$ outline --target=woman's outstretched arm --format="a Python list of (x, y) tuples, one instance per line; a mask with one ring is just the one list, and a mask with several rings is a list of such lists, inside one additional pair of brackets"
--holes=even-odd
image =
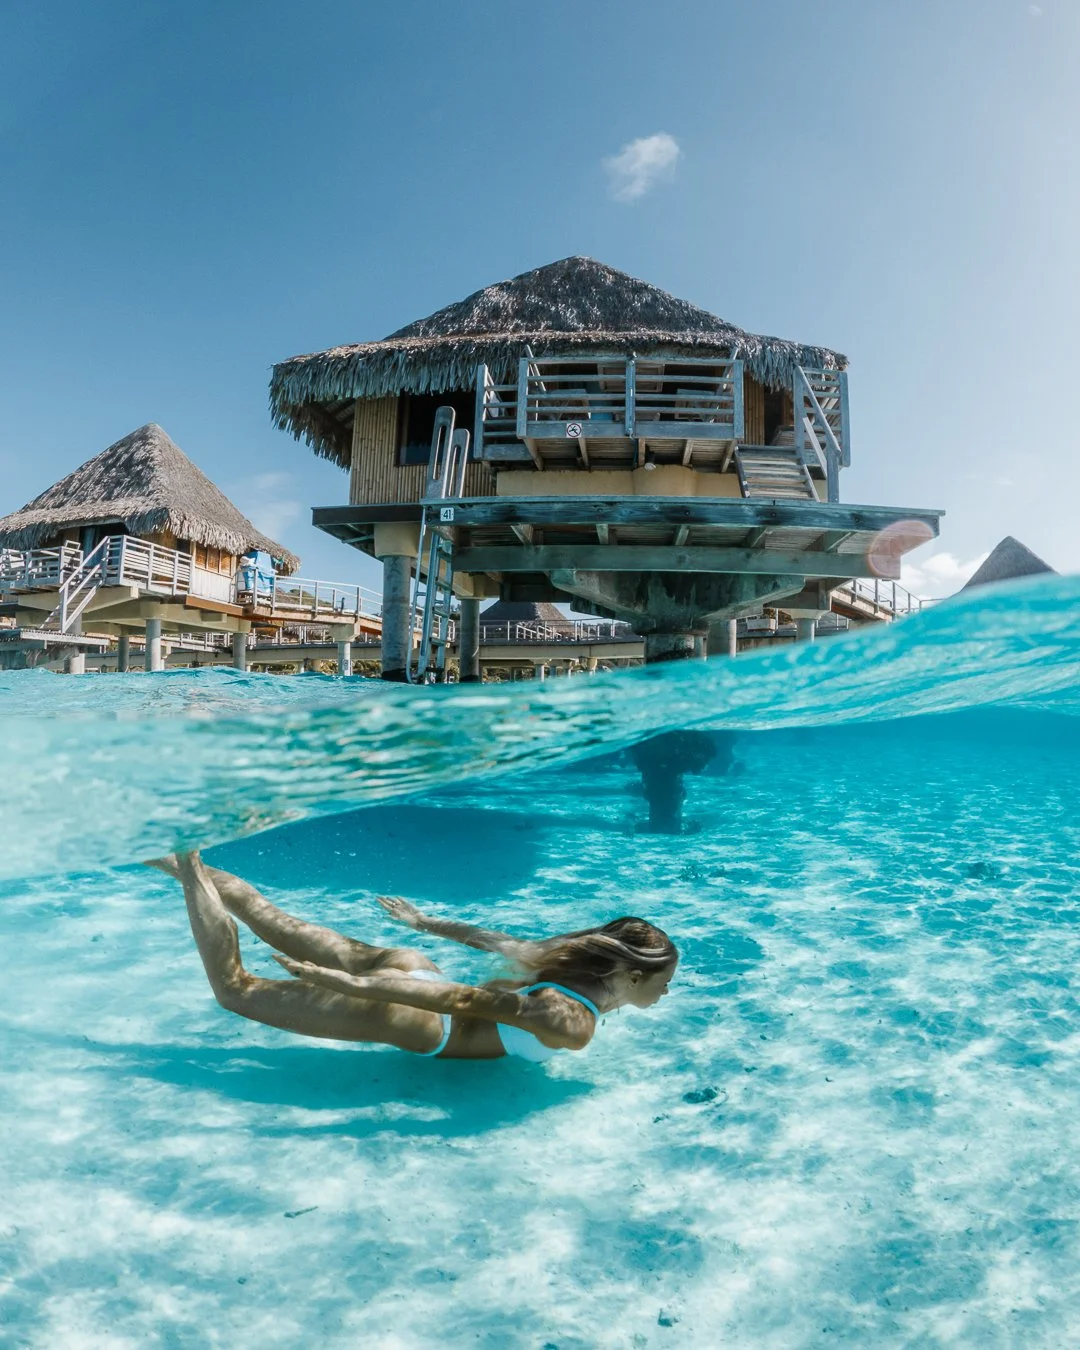
[(378, 901), (391, 917), (415, 930), (446, 938), (469, 947), (498, 953), (528, 965), (530, 956), (534, 955), (538, 944), (529, 940), (516, 938), (496, 930), (490, 930), (454, 920), (445, 920), (426, 915), (409, 902), (400, 897), (378, 896)]
[(533, 1034), (547, 1046), (562, 1049), (581, 1049), (591, 1041), (596, 1021), (588, 1010), (574, 1001), (557, 994), (549, 998), (527, 998), (513, 991), (505, 991), (450, 982), (420, 981), (404, 976), (357, 976), (276, 955), (275, 959), (289, 972), (305, 983), (379, 1003), (393, 1003), (440, 1013), (480, 1018), (519, 1027)]

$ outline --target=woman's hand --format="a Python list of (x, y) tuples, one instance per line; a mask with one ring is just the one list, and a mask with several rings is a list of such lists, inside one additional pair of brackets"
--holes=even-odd
[(312, 962), (296, 960), (278, 953), (272, 953), (273, 958), (292, 975), (302, 982), (354, 997), (362, 997), (366, 981), (365, 977), (351, 975), (343, 971), (319, 966)]
[(291, 974), (297, 978), (309, 982), (314, 982), (311, 977), (321, 972), (322, 968), (311, 962), (297, 960), (275, 952), (271, 954), (274, 959)]
[(393, 919), (415, 930), (423, 930), (425, 917), (419, 909), (401, 897), (377, 896), (377, 901)]

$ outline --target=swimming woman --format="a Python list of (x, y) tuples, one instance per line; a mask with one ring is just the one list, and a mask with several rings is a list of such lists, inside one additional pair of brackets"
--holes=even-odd
[[(540, 1062), (560, 1050), (581, 1050), (592, 1038), (601, 1015), (623, 1006), (651, 1007), (665, 994), (679, 957), (668, 935), (640, 918), (625, 917), (604, 925), (535, 942), (461, 923), (429, 917), (401, 898), (379, 897), (391, 917), (413, 929), (506, 956), (528, 976), (472, 986), (451, 981), (423, 954), (412, 949), (375, 947), (288, 915), (237, 876), (206, 865), (197, 853), (168, 855), (150, 864), (181, 880), (194, 937), (215, 997), (224, 1008), (252, 1020), (312, 1037), (386, 1044), (420, 1055), (485, 1060), (510, 1055)], [(295, 979), (264, 979), (250, 974), (242, 965), (237, 927), (233, 915), (275, 950), (275, 958)]]

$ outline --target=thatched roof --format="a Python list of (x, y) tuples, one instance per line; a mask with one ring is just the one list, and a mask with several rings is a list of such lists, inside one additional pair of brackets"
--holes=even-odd
[(548, 602), (504, 601), (496, 601), (481, 612), (479, 620), (481, 627), (490, 624), (514, 624), (518, 623), (556, 625), (570, 627), (571, 623), (555, 604)]
[(752, 375), (770, 388), (790, 387), (794, 366), (845, 368), (846, 357), (827, 349), (751, 334), (656, 287), (588, 258), (570, 257), (485, 288), (395, 332), (382, 341), (343, 346), (281, 362), (274, 366), (270, 393), (271, 411), (277, 425), (308, 441), (319, 455), (348, 464), (348, 429), (327, 410), (356, 399), (403, 393), (434, 393), (474, 388), (476, 365), (486, 363), (497, 383), (516, 379), (517, 363), (527, 345), (536, 356), (582, 351), (632, 351), (638, 354), (733, 355), (742, 358)]
[(1024, 545), (1013, 537), (1007, 535), (994, 549), (965, 585), (963, 589), (1040, 574), (1053, 574), (1054, 570)]
[(281, 560), (284, 571), (293, 572), (300, 559), (259, 531), (193, 463), (157, 424), (147, 424), (114, 443), (22, 508), (0, 520), (0, 547), (27, 549), (42, 546), (65, 528), (121, 523), (131, 535), (143, 536), (169, 530), (176, 538), (237, 555), (256, 547)]

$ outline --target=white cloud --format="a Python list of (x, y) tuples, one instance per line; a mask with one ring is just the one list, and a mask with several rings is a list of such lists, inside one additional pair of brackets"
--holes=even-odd
[(905, 561), (902, 566), (901, 583), (914, 593), (929, 598), (941, 598), (952, 594), (959, 590), (985, 560), (988, 554), (984, 553), (969, 561), (961, 561), (952, 552), (942, 551), (914, 563)]
[(301, 514), (304, 509), (304, 504), (295, 500), (283, 499), (263, 502), (251, 510), (250, 519), (263, 533), (280, 542), (280, 537), (285, 531)]
[(293, 479), (294, 475), (286, 472), (272, 471), (253, 476), (249, 482), (256, 491), (265, 493), (275, 491), (289, 484)]
[(610, 193), (617, 202), (632, 202), (647, 193), (660, 179), (670, 177), (682, 152), (676, 140), (667, 133), (659, 132), (650, 136), (639, 138), (625, 145), (617, 155), (607, 157), (601, 162), (609, 180)]
[(289, 496), (288, 491), (296, 476), (288, 472), (271, 471), (251, 476), (235, 485), (229, 494), (257, 528), (268, 536), (282, 542), (281, 536), (304, 512), (306, 504)]
[(1037, 4), (1030, 4), (1028, 7), (1028, 11), (1031, 16), (1037, 18), (1042, 16), (1043, 10), (1041, 6)]

